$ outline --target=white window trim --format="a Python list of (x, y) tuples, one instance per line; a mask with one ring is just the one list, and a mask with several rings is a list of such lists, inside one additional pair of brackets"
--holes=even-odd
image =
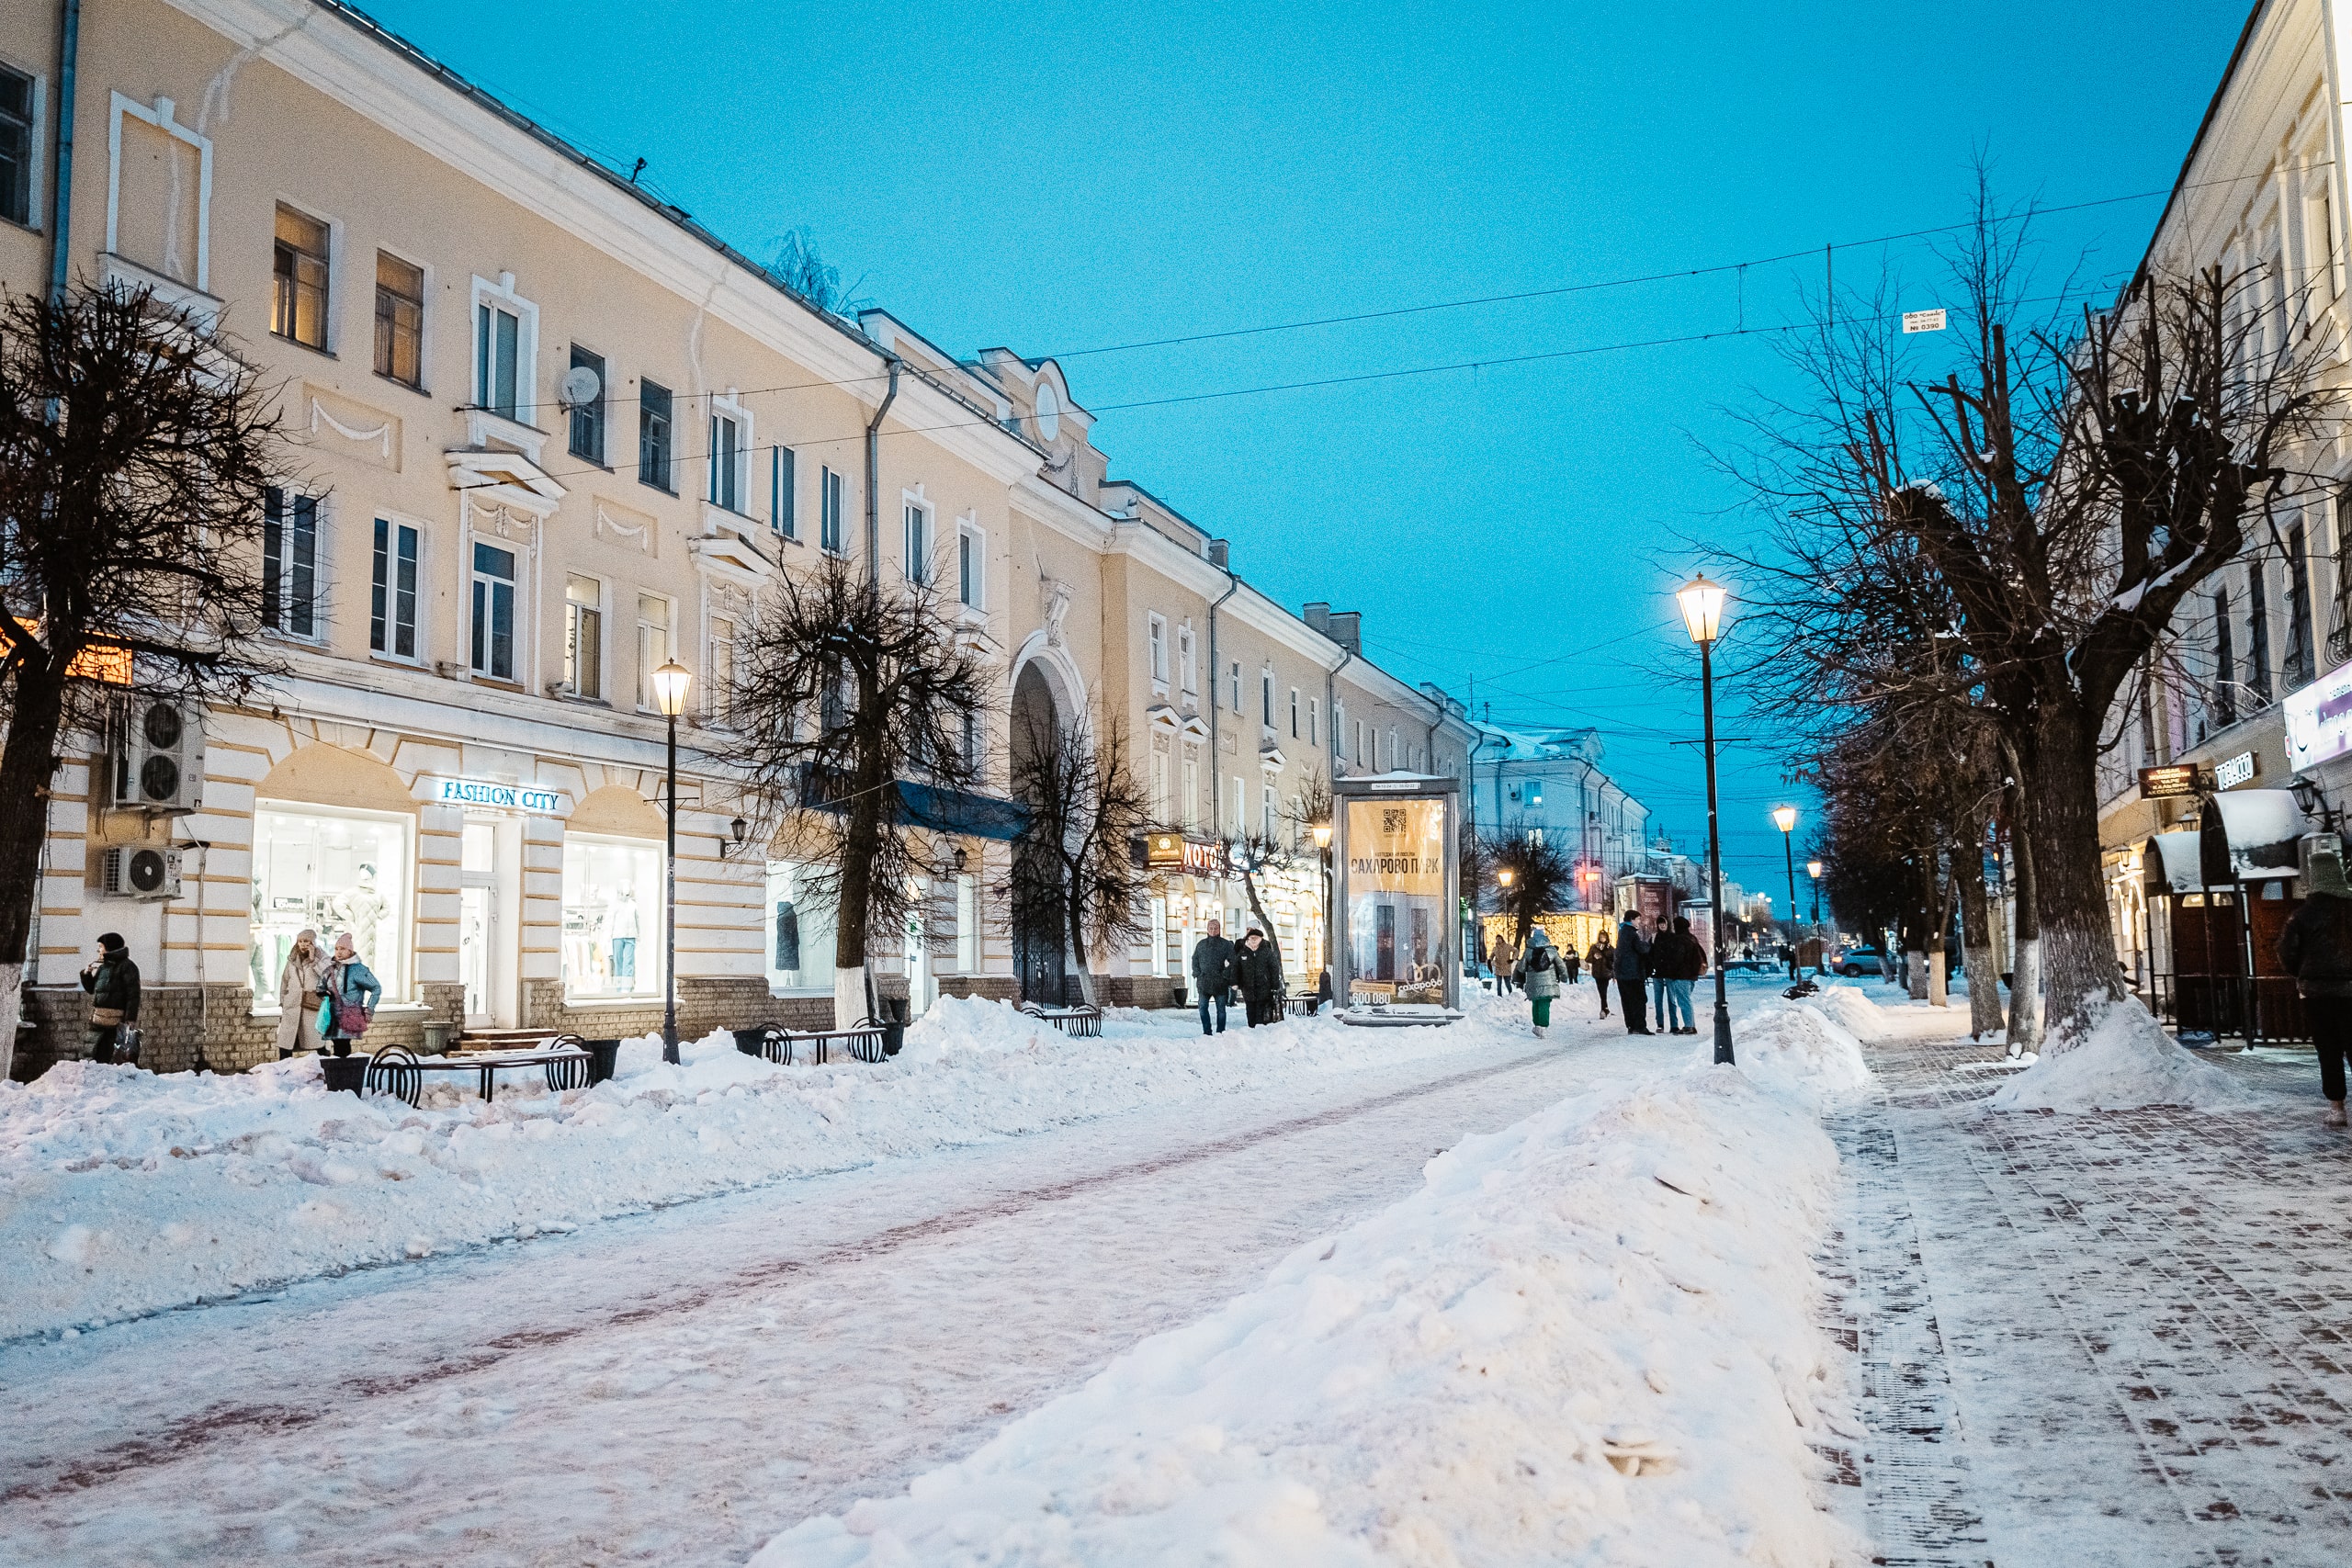
[[(938, 535), (936, 510), (924, 494), (922, 485), (902, 491), (901, 524), (901, 568), (903, 580), (918, 586), (937, 587), (936, 560)], [(921, 513), (925, 548), (922, 566), (924, 575), (916, 576), (908, 513)]]
[[(281, 527), (291, 524), (293, 501), (307, 497), (313, 504), (313, 564), (311, 614), (313, 630), (308, 634), (294, 633), (287, 626), (290, 571), (284, 574), (279, 584), (280, 603), (277, 607), (281, 625), (264, 629), (267, 637), (307, 647), (324, 647), (330, 639), (330, 618), (327, 612), (329, 542), (334, 531), (335, 508), (333, 493), (307, 491), (290, 484), (278, 487), (288, 507)], [(423, 539), (420, 536), (420, 571), (422, 568)], [(371, 546), (373, 513), (370, 516)]]
[(27, 183), (27, 218), (23, 227), (31, 232), (47, 233), (51, 226), (47, 220), (47, 188), (44, 183), (51, 158), (47, 116), (48, 81), (45, 73), (12, 54), (0, 54), (0, 63), (28, 78), (30, 85), (28, 109), (30, 121), (28, 152), (29, 162)]
[(967, 602), (961, 599), (960, 558), (957, 563), (959, 604), (966, 612), (977, 616), (985, 615), (988, 606), (987, 534), (978, 524), (974, 513), (968, 513), (957, 519), (956, 527), (959, 547), (964, 540), (972, 541), (973, 581), (973, 597)]
[(564, 573), (564, 637), (569, 637), (571, 615), (575, 604), (570, 597), (569, 578), (576, 576), (594, 581), (597, 587), (597, 603), (592, 607), (598, 614), (599, 645), (596, 650), (600, 695), (593, 698), (582, 697), (575, 681), (566, 678), (559, 682), (560, 690), (566, 695), (592, 703), (611, 704), (609, 649), (612, 627), (611, 604), (615, 581), (596, 572), (577, 570), (567, 567)]
[(1166, 616), (1155, 612), (1148, 614), (1147, 635), (1147, 671), (1153, 694), (1163, 698), (1168, 694), (1170, 656), (1168, 645), (1169, 627)]
[(678, 656), (681, 606), (677, 596), (639, 587), (635, 591), (631, 604), (632, 655), (638, 665), (632, 671), (632, 687), (645, 685), (645, 699), (635, 703), (636, 712), (659, 715), (659, 707), (650, 700), (650, 671), (643, 670), (644, 655), (640, 641), (645, 624), (640, 603), (648, 597), (667, 604), (666, 647), (662, 651), (664, 661), (675, 661)]
[(209, 139), (176, 122), (175, 100), (165, 96), (157, 96), (152, 108), (116, 91), (111, 94), (108, 136), (108, 185), (107, 223), (107, 252), (119, 255), (119, 186), (121, 165), (121, 122), (127, 115), (197, 149), (198, 156), (198, 181), (195, 289), (209, 294), (209, 210), (213, 175), (213, 145)]
[[(528, 691), (536, 667), (533, 622), (536, 552), (532, 546), (493, 534), (469, 531), (465, 539), (461, 562), (463, 634), (458, 663), (470, 681), (481, 681), (503, 686), (510, 683)], [(471, 662), (473, 623), (473, 588), (477, 574), (473, 552), (477, 544), (505, 551), (514, 556), (514, 671), (504, 678), (474, 668)]]
[[(714, 498), (718, 456), (716, 444), (707, 442), (704, 500), (729, 518), (752, 521), (752, 479), (751, 456), (757, 446), (755, 424), (750, 410), (742, 404), (737, 389), (731, 387), (724, 393), (708, 398), (704, 429), (707, 436), (711, 422), (722, 417), (732, 420), (738, 427), (736, 467), (738, 506), (729, 509)], [(673, 415), (673, 427), (674, 441), (675, 421)]]
[(1182, 691), (1185, 695), (1198, 696), (1198, 681), (1197, 642), (1193, 627), (1188, 619), (1180, 624), (1178, 631), (1178, 673)]
[(514, 422), (543, 439), (549, 433), (536, 423), (540, 412), (537, 367), (539, 345), (538, 306), (516, 293), (514, 274), (503, 272), (495, 281), (473, 275), (468, 312), (469, 376), (472, 382), (469, 411), (503, 421), (505, 417), (487, 405), (488, 388), (480, 384), (483, 353), (479, 339), (481, 306), (488, 302), (509, 310), (517, 317), (517, 408)]
[[(390, 650), (368, 650), (371, 660), (413, 668), (430, 666), (428, 626), (430, 608), (435, 600), (429, 569), (433, 546), (433, 530), (426, 520), (385, 507), (370, 511), (368, 540), (369, 561), (368, 581), (371, 596), (373, 585), (373, 524), (379, 519), (394, 526), (413, 528), (417, 536), (418, 578), (415, 633), (417, 652), (413, 656), (401, 656)], [(388, 604), (388, 639), (390, 622)]]

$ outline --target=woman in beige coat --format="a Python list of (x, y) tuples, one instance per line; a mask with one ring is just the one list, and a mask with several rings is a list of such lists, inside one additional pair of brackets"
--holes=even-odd
[(281, 970), (277, 999), (281, 1011), (277, 1035), (278, 1056), (282, 1061), (299, 1050), (318, 1052), (323, 1044), (315, 1025), (322, 979), (329, 964), (328, 956), (318, 942), (316, 931), (306, 928), (298, 934)]

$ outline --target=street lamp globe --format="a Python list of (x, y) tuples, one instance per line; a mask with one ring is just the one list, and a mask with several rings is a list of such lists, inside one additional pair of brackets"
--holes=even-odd
[(1318, 850), (1329, 848), (1333, 831), (1332, 825), (1329, 822), (1318, 822), (1312, 825), (1312, 832)]
[(1816, 880), (1822, 875), (1824, 868), (1824, 863), (1817, 859), (1808, 860), (1807, 868), (1810, 876)]
[(665, 716), (674, 718), (684, 714), (687, 691), (693, 676), (688, 670), (673, 659), (655, 670), (650, 677), (659, 711)]
[(1707, 579), (1702, 573), (1678, 591), (1676, 595), (1689, 635), (1695, 643), (1707, 646), (1718, 639), (1725, 592), (1723, 586)]
[(1510, 886), (1515, 877), (1515, 871), (1511, 868), (1507, 866), (1498, 870), (1497, 878), (1499, 886), (1506, 889)]
[(1798, 814), (1796, 807), (1784, 806), (1772, 810), (1771, 816), (1778, 828), (1785, 834), (1792, 832), (1796, 821)]

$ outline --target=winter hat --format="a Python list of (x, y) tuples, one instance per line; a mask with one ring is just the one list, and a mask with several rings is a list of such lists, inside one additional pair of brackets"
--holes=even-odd
[(97, 941), (100, 946), (105, 949), (115, 950), (122, 949), (126, 945), (122, 937), (118, 933), (112, 931), (99, 934)]
[(1532, 928), (1528, 940), (1528, 945), (1531, 947), (1550, 945), (1549, 938), (1544, 928), (1539, 925)]

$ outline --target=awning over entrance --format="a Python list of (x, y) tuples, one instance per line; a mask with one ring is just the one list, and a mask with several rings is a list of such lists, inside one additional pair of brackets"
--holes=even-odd
[(2245, 790), (2228, 791), (2208, 797), (2203, 804), (2199, 839), (2201, 870), (2206, 884), (2220, 886), (2241, 881), (2261, 881), (2295, 877), (2299, 873), (2298, 840), (2313, 829), (2288, 790)]
[(2199, 859), (2200, 833), (2195, 829), (2183, 829), (2153, 835), (2142, 848), (2143, 889), (2151, 895), (2198, 892), (2203, 885)]
[(916, 823), (940, 832), (1006, 841), (1017, 839), (1028, 820), (1028, 811), (1016, 802), (975, 793), (901, 781), (898, 788), (908, 817)]

